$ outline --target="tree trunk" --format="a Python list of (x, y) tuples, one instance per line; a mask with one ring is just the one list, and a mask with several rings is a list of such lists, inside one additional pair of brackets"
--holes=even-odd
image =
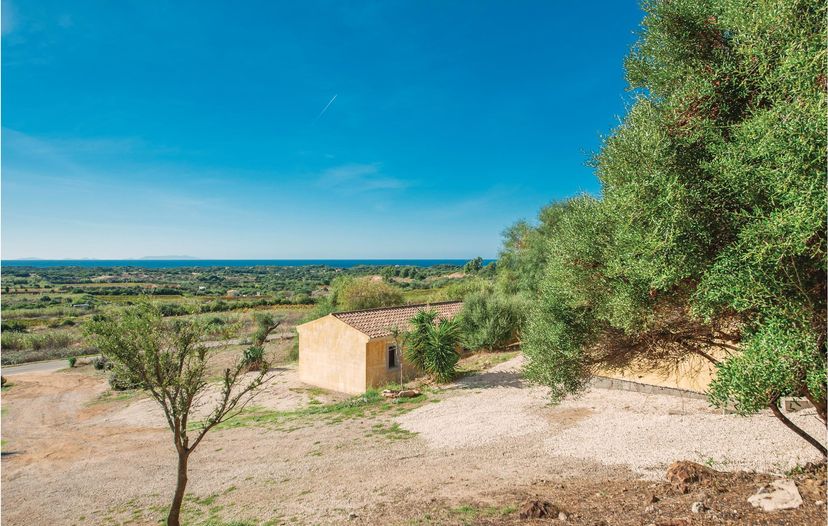
[(782, 413), (778, 406), (779, 396), (772, 398), (770, 405), (770, 408), (773, 413), (783, 424), (809, 443), (821, 453), (823, 457), (828, 456), (828, 450), (817, 440), (795, 424)]
[(805, 396), (811, 403), (814, 407), (816, 411), (818, 417), (824, 424), (828, 424), (828, 416), (826, 413), (826, 409), (825, 400), (819, 400), (812, 396), (809, 390), (805, 387)]
[(173, 500), (168, 516), (167, 522), (167, 526), (180, 526), (180, 513), (188, 478), (187, 475), (187, 469), (189, 451), (183, 450), (179, 450), (178, 458), (177, 483)]

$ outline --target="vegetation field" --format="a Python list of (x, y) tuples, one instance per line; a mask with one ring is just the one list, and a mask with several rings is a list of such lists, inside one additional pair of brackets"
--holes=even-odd
[[(26, 362), (92, 354), (97, 351), (86, 342), (83, 333), (83, 325), (95, 316), (115, 314), (141, 301), (148, 301), (157, 305), (166, 317), (200, 317), (211, 324), (213, 337), (218, 340), (248, 337), (253, 327), (253, 312), (270, 311), (288, 315), (295, 321), (351, 307), (361, 308), (400, 303), (413, 303), (450, 299), (459, 295), (457, 284), (469, 281), (461, 266), (437, 265), (428, 267), (363, 265), (345, 269), (323, 265), (289, 266), (154, 268), (126, 267), (7, 267), (2, 270), (2, 365), (8, 365)], [(368, 302), (356, 305), (329, 296), (347, 285), (368, 291)]]

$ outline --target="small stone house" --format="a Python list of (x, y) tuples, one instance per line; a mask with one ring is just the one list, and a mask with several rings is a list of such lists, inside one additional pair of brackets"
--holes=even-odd
[(299, 338), (299, 377), (302, 382), (320, 387), (345, 393), (356, 394), (364, 392), (368, 389), (399, 380), (401, 366), (405, 377), (409, 377), (417, 372), (414, 367), (403, 360), (390, 331), (395, 327), (406, 330), (410, 328), (410, 320), (419, 310), (436, 310), (441, 319), (451, 319), (460, 312), (463, 304), (457, 301), (333, 313), (297, 326)]

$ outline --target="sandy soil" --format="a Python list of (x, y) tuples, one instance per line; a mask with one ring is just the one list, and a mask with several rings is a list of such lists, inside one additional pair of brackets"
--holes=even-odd
[[(514, 506), (529, 495), (555, 493), (565, 503), (561, 485), (586, 496), (611, 490), (630, 495), (651, 490), (649, 479), (661, 474), (667, 462), (678, 459), (726, 461), (739, 468), (782, 469), (815, 457), (779, 424), (763, 414), (751, 420), (714, 413), (697, 401), (616, 391), (595, 390), (582, 399), (549, 407), (541, 389), (524, 386), (517, 372), (517, 359), (433, 393), (423, 405), (402, 415), (396, 410), (333, 422), (324, 418), (308, 418), (293, 426), (248, 426), (212, 432), (190, 459), (190, 497), (185, 506), (187, 524), (204, 524), (211, 520), (248, 520), (255, 524), (496, 524), (517, 520)], [(2, 524), (157, 524), (164, 514), (174, 482), (174, 449), (159, 412), (148, 398), (100, 398), (108, 390), (103, 376), (88, 370), (19, 374), (3, 397)], [(299, 384), (294, 367), (279, 368), (255, 404), (281, 410), (304, 407), (316, 400), (325, 403), (339, 398)], [(645, 505), (637, 502), (630, 522), (613, 519), (613, 505), (601, 506), (569, 520), (575, 524), (591, 524), (603, 512), (612, 524), (638, 524)], [(808, 522), (810, 515), (788, 515), (792, 524)], [(811, 425), (812, 416), (802, 412), (796, 418)], [(817, 510), (812, 498), (803, 513)], [(675, 506), (686, 506), (681, 496)]]

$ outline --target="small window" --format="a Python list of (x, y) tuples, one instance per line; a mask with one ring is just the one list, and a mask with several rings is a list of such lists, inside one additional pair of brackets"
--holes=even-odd
[(398, 366), (397, 361), (397, 350), (396, 345), (389, 345), (387, 348), (388, 359), (387, 360), (388, 365), (388, 369), (393, 369)]

